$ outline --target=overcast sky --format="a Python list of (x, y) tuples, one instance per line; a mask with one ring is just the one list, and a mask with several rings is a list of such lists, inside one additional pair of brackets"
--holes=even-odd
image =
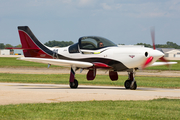
[(153, 25), (155, 29), (156, 44), (164, 44), (168, 41), (174, 42), (180, 45), (180, 0), (0, 0), (0, 43), (16, 45), (20, 44), (19, 35), (18, 36), (17, 26), (29, 26), (37, 38), (43, 43), (53, 40), (63, 41), (69, 41), (78, 42), (79, 37), (83, 36), (92, 35), (104, 37), (112, 41), (117, 44), (130, 44), (143, 43), (152, 44), (151, 39), (150, 30)]

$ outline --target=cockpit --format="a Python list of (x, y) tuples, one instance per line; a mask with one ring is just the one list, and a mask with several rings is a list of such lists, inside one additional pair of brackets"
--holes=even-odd
[(81, 37), (79, 40), (79, 45), (80, 49), (95, 50), (100, 49), (106, 47), (118, 46), (109, 40), (105, 38), (94, 36), (87, 36), (85, 37)]
[(79, 49), (90, 50), (96, 50), (107, 47), (113, 47), (113, 46), (117, 47), (118, 46), (109, 40), (105, 38), (94, 36), (86, 36), (84, 37), (79, 38), (79, 42), (70, 46), (69, 48), (69, 52), (72, 53), (79, 53)]

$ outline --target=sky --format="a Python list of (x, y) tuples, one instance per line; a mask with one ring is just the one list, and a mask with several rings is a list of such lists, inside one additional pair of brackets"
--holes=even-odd
[(73, 41), (74, 43), (78, 42), (79, 37), (92, 35), (95, 36), (100, 36), (108, 39), (112, 41), (117, 44), (123, 44), (130, 45), (140, 43), (152, 44), (151, 36), (150, 31), (153, 26), (155, 29), (155, 38), (156, 44), (166, 44), (167, 41), (171, 41), (180, 45), (180, 0), (0, 0), (0, 43), (15, 45), (21, 44), (20, 43), (17, 26), (28, 26), (33, 32), (38, 39), (43, 43), (53, 40), (62, 41)]

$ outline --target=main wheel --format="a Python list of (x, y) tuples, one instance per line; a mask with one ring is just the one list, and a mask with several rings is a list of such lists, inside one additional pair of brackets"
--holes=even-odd
[(124, 85), (126, 89), (130, 89), (131, 84), (131, 80), (126, 80), (124, 84)]
[(75, 78), (74, 81), (75, 82), (70, 82), (70, 88), (77, 88), (78, 86), (78, 82)]

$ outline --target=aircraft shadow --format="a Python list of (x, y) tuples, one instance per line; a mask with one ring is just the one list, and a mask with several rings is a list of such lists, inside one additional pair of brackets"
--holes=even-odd
[[(62, 87), (56, 86), (58, 87), (51, 85), (53, 86), (49, 85), (51, 86), (39, 85), (13, 85), (16, 86), (21, 86), (22, 87), (23, 86), (27, 88), (18, 88), (21, 89), (69, 89), (74, 90), (83, 89), (81, 90), (86, 89), (97, 89), (112, 90), (129, 90), (122, 87), (117, 88), (116, 86), (116, 88), (110, 87), (109, 88), (101, 86), (102, 87), (94, 87), (96, 86), (90, 87), (89, 86), (83, 87), (79, 86), (79, 87), (75, 89), (71, 89), (70, 87)], [(137, 90), (144, 91), (154, 91), (158, 88), (137, 88)]]
[(113, 88), (99, 87), (79, 87), (75, 89), (72, 89), (69, 87), (70, 88), (66, 87), (48, 87), (38, 86), (40, 87), (36, 86), (38, 87), (23, 88), (18, 88), (21, 89), (69, 89), (74, 90), (83, 89), (81, 90), (86, 89), (98, 89), (111, 90), (128, 90), (124, 88)]

